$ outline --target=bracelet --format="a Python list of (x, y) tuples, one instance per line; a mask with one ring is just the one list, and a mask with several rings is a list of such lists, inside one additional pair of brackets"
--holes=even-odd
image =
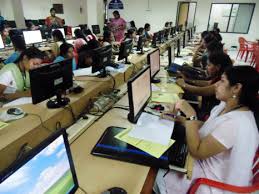
[(188, 118), (186, 118), (186, 120), (191, 121), (197, 121), (198, 120), (197, 116), (193, 116), (195, 115), (191, 116)]

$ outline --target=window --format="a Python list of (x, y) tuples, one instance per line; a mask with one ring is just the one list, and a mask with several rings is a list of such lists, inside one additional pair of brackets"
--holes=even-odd
[(241, 33), (248, 34), (250, 25), (254, 10), (255, 4), (253, 3), (212, 3), (208, 25), (208, 30), (212, 30), (217, 27), (222, 31), (220, 32), (235, 33)]

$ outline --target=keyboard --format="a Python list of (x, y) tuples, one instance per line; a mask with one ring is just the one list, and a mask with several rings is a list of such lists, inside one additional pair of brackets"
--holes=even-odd
[(76, 123), (72, 125), (68, 128), (67, 127), (66, 131), (68, 134), (68, 139), (71, 144), (74, 141), (93, 124), (96, 119), (96, 116), (88, 115), (89, 114), (85, 115), (88, 119), (80, 118)]

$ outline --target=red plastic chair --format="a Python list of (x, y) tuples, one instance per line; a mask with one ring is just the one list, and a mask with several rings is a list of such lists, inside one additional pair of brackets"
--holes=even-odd
[(251, 186), (243, 187), (231, 185), (216, 181), (204, 178), (200, 178), (196, 179), (194, 183), (191, 187), (188, 192), (188, 194), (195, 194), (198, 189), (200, 185), (207, 185), (211, 187), (217, 188), (219, 189), (237, 193), (250, 193), (254, 192), (259, 191), (259, 147), (258, 149), (254, 159), (254, 165), (252, 170), (253, 174), (253, 185)]
[(259, 45), (257, 43), (253, 42), (249, 43), (251, 44), (247, 44), (247, 47), (245, 60), (246, 63), (249, 55), (249, 53), (251, 53), (252, 59), (253, 61), (253, 56), (256, 50), (256, 47)]

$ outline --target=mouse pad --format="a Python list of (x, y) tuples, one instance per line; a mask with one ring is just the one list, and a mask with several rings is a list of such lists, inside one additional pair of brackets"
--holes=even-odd
[(132, 163), (139, 164), (152, 167), (168, 169), (169, 163), (169, 161), (168, 152), (166, 152), (158, 159), (139, 149), (115, 138), (115, 136), (123, 130), (125, 130), (125, 128), (114, 127), (110, 127), (105, 130), (105, 131), (97, 143), (94, 147), (91, 152), (92, 155), (108, 158), (123, 161)]

